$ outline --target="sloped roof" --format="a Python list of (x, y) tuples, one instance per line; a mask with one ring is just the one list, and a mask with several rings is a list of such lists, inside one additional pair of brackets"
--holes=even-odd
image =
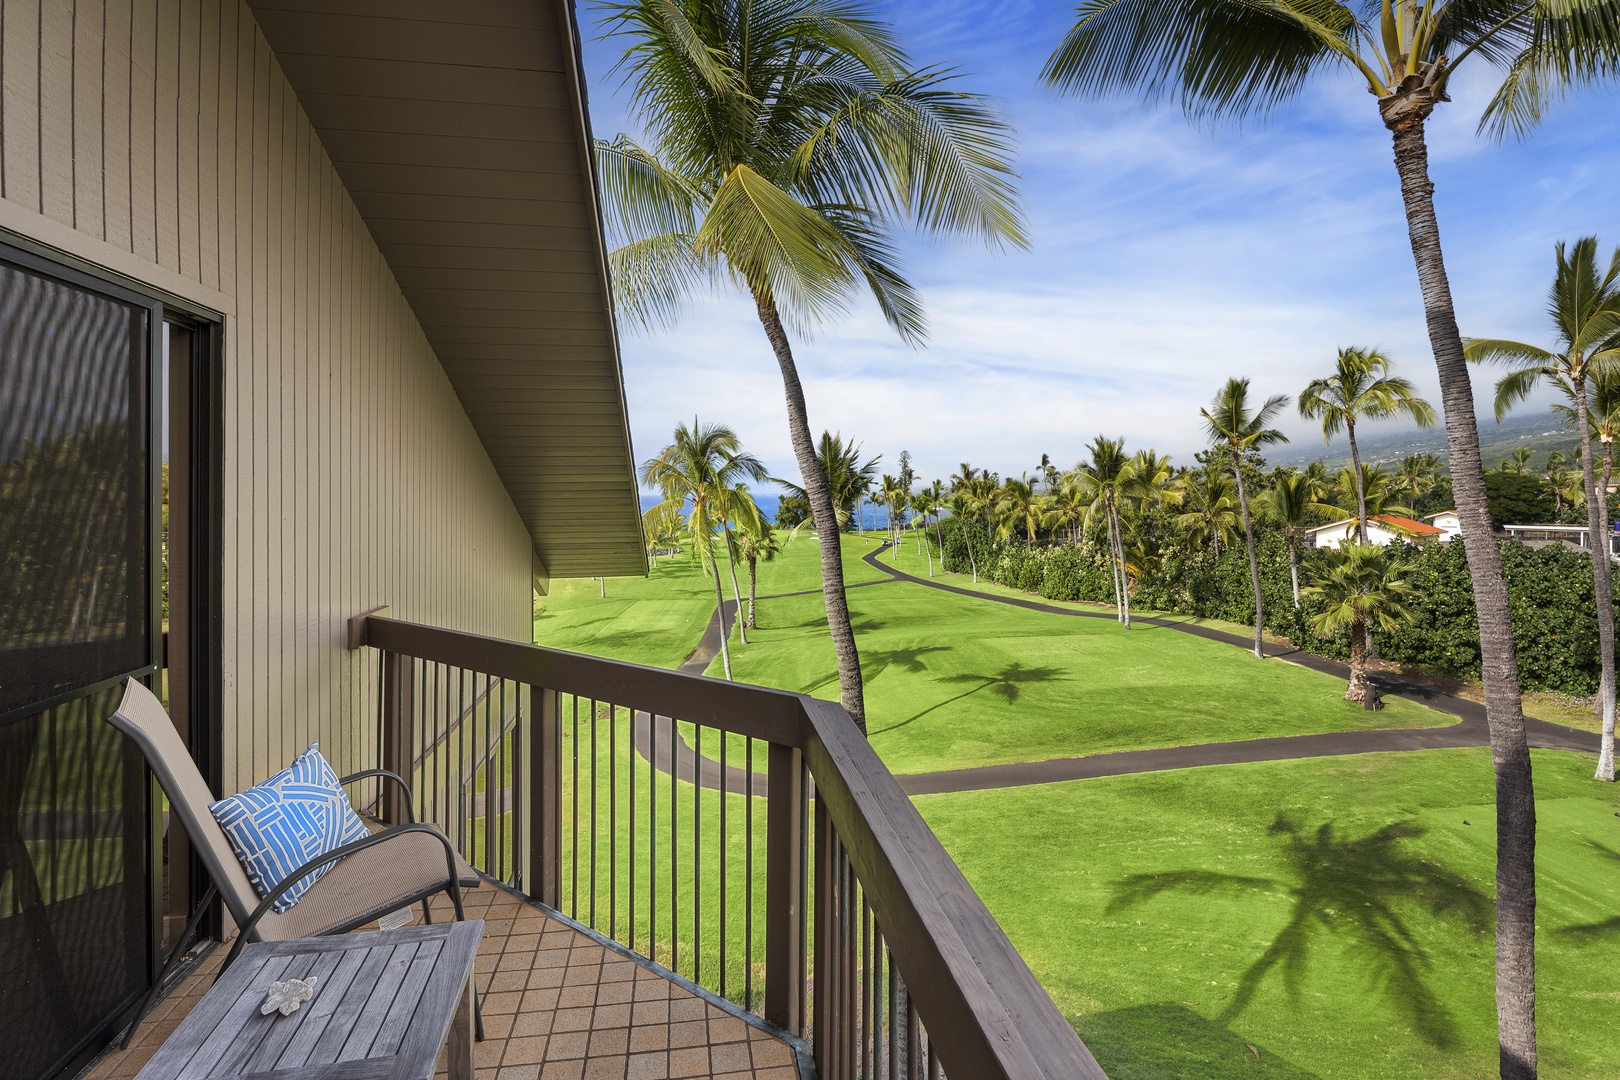
[(547, 577), (641, 575), (646, 569), (634, 464), (611, 301), (572, 2), (565, 0), (248, 0), (256, 19), (435, 351), (527, 527)]
[(1411, 518), (1397, 515), (1371, 515), (1368, 520), (1376, 521), (1389, 527), (1417, 535), (1422, 536), (1440, 535), (1444, 533), (1442, 529)]

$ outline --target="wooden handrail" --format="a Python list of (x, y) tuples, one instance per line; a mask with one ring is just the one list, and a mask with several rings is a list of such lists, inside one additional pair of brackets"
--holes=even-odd
[[(776, 838), (796, 852), (810, 821), (776, 815), (776, 808), (798, 798), (782, 781), (796, 774), (800, 755), (814, 786), (814, 799), (832, 826), (870, 905), (883, 925), (886, 941), (948, 1075), (987, 1080), (1106, 1080), (1106, 1076), (847, 713), (839, 705), (806, 696), (369, 615), (354, 632), (362, 643), (391, 654), (461, 667), (556, 693), (606, 701), (767, 741), (790, 756), (771, 761), (772, 827), (791, 823), (796, 835)], [(795, 1014), (802, 1015), (803, 957), (767, 969), (766, 1014), (780, 1025), (796, 1031)], [(775, 896), (767, 914), (781, 922), (803, 918), (795, 900), (799, 882), (772, 869)], [(771, 939), (784, 950), (801, 932), (796, 924), (775, 927)]]

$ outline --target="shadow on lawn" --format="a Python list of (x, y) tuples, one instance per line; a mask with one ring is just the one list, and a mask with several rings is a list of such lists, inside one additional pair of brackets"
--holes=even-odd
[[(982, 691), (989, 690), (1010, 705), (1016, 702), (1025, 684), (1063, 680), (1062, 669), (1053, 667), (1026, 667), (1021, 661), (1011, 661), (993, 674), (965, 673), (938, 678), (937, 682), (955, 684), (971, 684), (968, 689), (933, 705), (903, 721), (868, 733), (876, 735), (908, 726), (932, 712)], [(898, 650), (897, 652), (917, 651), (924, 652), (934, 650)], [(917, 670), (923, 670), (919, 660)]]
[(1116, 884), (1110, 913), (1175, 890), (1195, 894), (1281, 892), (1293, 900), (1286, 924), (1262, 953), (1240, 976), (1236, 993), (1218, 1019), (1229, 1025), (1250, 1003), (1265, 977), (1279, 970), (1288, 993), (1297, 1000), (1313, 944), (1325, 935), (1345, 943), (1359, 970), (1428, 1044), (1445, 1050), (1458, 1042), (1455, 1021), (1424, 979), (1432, 963), (1398, 909), (1415, 902), (1433, 914), (1461, 920), (1477, 934), (1488, 930), (1493, 912), (1491, 901), (1465, 878), (1408, 852), (1403, 842), (1423, 835), (1425, 830), (1410, 822), (1397, 822), (1359, 839), (1340, 838), (1332, 821), (1311, 832), (1281, 814), (1268, 831), (1281, 842), (1283, 857), (1291, 872), (1288, 879), (1250, 877), (1198, 870), (1132, 875)]
[(1112, 1080), (1179, 1080), (1186, 1077), (1214, 1080), (1261, 1077), (1270, 1080), (1320, 1080), (1317, 1076), (1246, 1040), (1228, 1028), (1179, 1003), (1158, 1002), (1081, 1016), (1070, 1021)]

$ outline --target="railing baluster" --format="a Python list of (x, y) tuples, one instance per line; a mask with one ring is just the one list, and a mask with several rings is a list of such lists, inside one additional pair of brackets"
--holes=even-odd
[[(630, 949), (635, 950), (637, 929), (636, 918), (636, 841), (638, 829), (636, 814), (636, 734), (637, 712), (632, 706), (629, 710), (628, 765), (628, 812), (629, 830), (627, 859), (628, 871), (628, 916), (627, 925)], [(653, 952), (649, 942), (647, 953)]]
[(692, 769), (693, 808), (692, 821), (693, 852), (692, 881), (693, 901), (692, 905), (693, 945), (693, 982), (701, 982), (701, 888), (702, 882), (701, 839), (702, 833), (701, 820), (702, 764), (701, 750), (702, 730), (701, 724), (693, 724)]
[(678, 720), (673, 716), (669, 718), (670, 726), (669, 764), (670, 784), (669, 812), (670, 824), (670, 924), (671, 970), (679, 972), (678, 919), (678, 890), (679, 886), (678, 863), (678, 782), (679, 760), (677, 751), (678, 743)]
[(728, 780), (727, 771), (727, 749), (729, 741), (729, 734), (723, 728), (719, 733), (719, 782), (718, 837), (717, 847), (719, 892), (718, 901), (718, 974), (719, 996), (726, 999), (727, 977), (727, 958), (726, 954), (728, 933), (727, 920), (727, 852), (729, 837), (727, 826)]
[(753, 736), (745, 736), (744, 865), (744, 1009), (753, 1012), (753, 892), (752, 887), (754, 871), (753, 855), (754, 741)]
[(609, 767), (609, 845), (610, 849), (609, 868), (609, 937), (617, 939), (617, 830), (616, 826), (617, 792), (617, 756), (616, 752), (617, 706), (609, 703), (609, 747), (608, 751)]
[(579, 798), (580, 794), (579, 771), (579, 698), (574, 694), (571, 698), (572, 728), (571, 738), (572, 770), (571, 797), (572, 801), (570, 859), (571, 866), (570, 881), (571, 896), (569, 914), (577, 920), (578, 912), (579, 870)]
[(597, 898), (598, 840), (598, 761), (597, 714), (600, 704), (593, 698), (590, 704), (590, 753), (589, 764), (590, 786), (590, 841), (589, 864), (589, 924), (594, 930), (597, 926), (596, 906)]
[[(804, 888), (805, 884), (803, 841), (805, 837), (804, 794), (802, 753), (796, 748), (772, 742), (768, 754), (768, 786), (766, 876), (766, 967), (764, 987), (764, 1019), (799, 1036), (804, 1033), (804, 988), (806, 980)], [(817, 835), (824, 824), (818, 804)]]

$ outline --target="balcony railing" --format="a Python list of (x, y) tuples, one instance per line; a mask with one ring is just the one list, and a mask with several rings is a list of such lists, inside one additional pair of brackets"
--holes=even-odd
[[(414, 780), (417, 818), (438, 823), (480, 871), (809, 1042), (821, 1080), (885, 1077), (1080, 1080), (1104, 1075), (888, 771), (839, 705), (804, 696), (403, 622), (373, 614), (356, 620), (350, 642), (379, 650), (384, 765)], [(405, 808), (383, 804), (388, 815), (399, 821)]]

